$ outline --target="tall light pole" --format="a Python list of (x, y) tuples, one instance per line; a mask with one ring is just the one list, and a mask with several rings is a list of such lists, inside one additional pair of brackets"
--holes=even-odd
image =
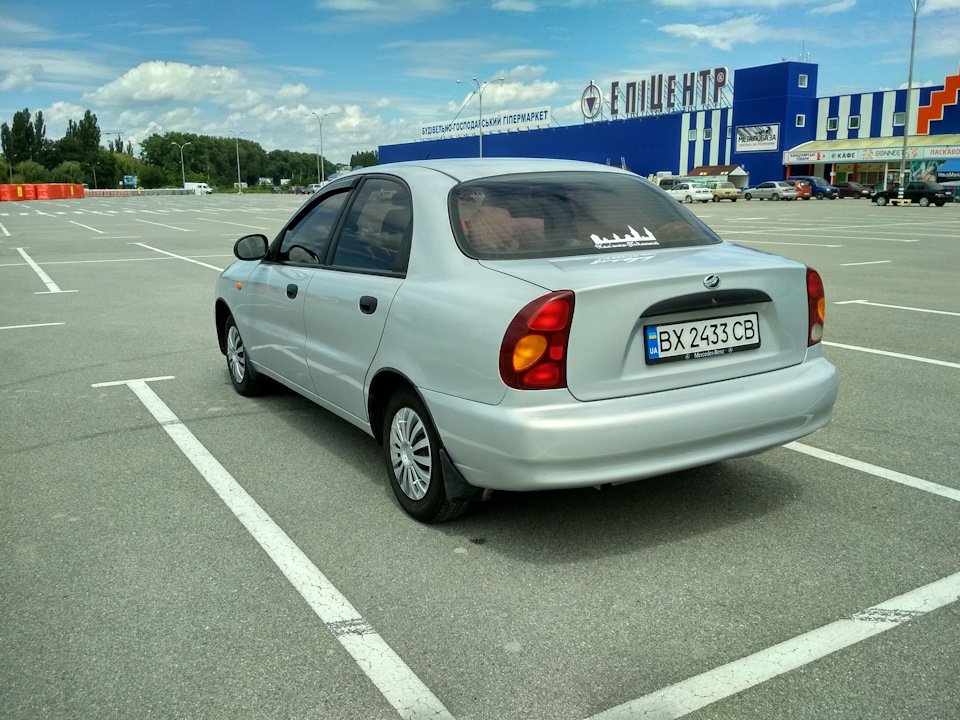
[[(318, 119), (320, 131), (319, 156), (322, 156), (323, 152), (323, 140), (322, 127), (324, 118), (337, 114), (333, 112), (326, 113), (322, 116), (315, 112), (311, 112), (304, 115), (312, 115)], [(323, 165), (318, 156), (318, 161), (320, 169), (318, 174), (320, 178), (320, 183), (324, 184), (325, 175)]]
[(322, 185), (323, 181), (323, 175), (321, 165), (321, 159), (322, 143), (315, 146), (317, 155), (317, 164), (318, 180)]
[(192, 143), (189, 141), (185, 143), (181, 144), (171, 141), (171, 143), (178, 147), (180, 151), (180, 155), (182, 175), (182, 181), (185, 186), (185, 172), (184, 165), (183, 148)]
[(913, 14), (913, 20), (909, 69), (906, 97), (905, 117), (900, 172), (900, 178), (898, 194), (899, 204), (902, 208), (906, 181), (905, 172), (905, 167), (907, 152), (908, 135), (910, 127), (910, 113), (915, 44), (917, 17), (922, 0), (908, 0), (912, 6)]
[[(481, 83), (474, 76), (471, 81), (477, 89), (479, 101), (479, 157), (483, 157), (482, 145), (483, 131), (482, 97), (484, 90), (493, 82), (503, 82), (505, 77), (500, 77), (493, 81), (485, 81)], [(458, 84), (462, 82), (461, 80), (457, 80)]]
[(238, 175), (238, 181), (237, 185), (238, 189), (238, 194), (242, 193), (242, 185), (240, 169), (239, 142), (239, 136), (246, 133), (246, 131), (234, 132), (236, 131), (228, 131), (235, 136), (236, 142), (237, 171)]

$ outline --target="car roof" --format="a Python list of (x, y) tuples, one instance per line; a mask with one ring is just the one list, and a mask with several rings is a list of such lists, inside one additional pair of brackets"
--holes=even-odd
[(351, 175), (384, 172), (403, 176), (407, 170), (416, 168), (429, 169), (447, 175), (460, 182), (495, 175), (541, 172), (562, 172), (566, 171), (611, 172), (640, 177), (635, 174), (616, 167), (580, 161), (536, 158), (493, 158), (455, 158), (397, 162), (362, 168), (350, 173)]

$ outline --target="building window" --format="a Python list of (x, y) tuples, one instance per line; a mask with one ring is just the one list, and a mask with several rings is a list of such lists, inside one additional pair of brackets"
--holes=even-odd
[(833, 117), (827, 119), (827, 131), (836, 131), (838, 128), (838, 118)]
[(893, 118), (893, 126), (898, 127), (904, 126), (906, 121), (905, 112), (895, 112)]
[(799, 79), (798, 86), (801, 88), (806, 88), (808, 85), (808, 74), (800, 74)]
[(804, 127), (805, 125), (805, 115), (801, 114), (797, 114), (799, 115), (796, 115), (796, 127)]
[(712, 128), (704, 128), (703, 133), (703, 139), (706, 140), (711, 140), (712, 138)]
[(849, 117), (848, 122), (848, 129), (859, 129), (860, 125), (860, 115), (854, 115)]
[(690, 129), (688, 132), (688, 141), (696, 141), (697, 139), (697, 129)]

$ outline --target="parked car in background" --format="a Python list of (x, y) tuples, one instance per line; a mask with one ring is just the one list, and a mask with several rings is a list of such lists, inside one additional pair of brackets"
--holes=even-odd
[(811, 183), (813, 197), (819, 200), (826, 199), (837, 199), (839, 195), (836, 187), (830, 184), (823, 178), (819, 176), (796, 175), (792, 175), (786, 180), (805, 180)]
[(873, 193), (873, 188), (864, 186), (858, 183), (850, 181), (841, 181), (836, 183), (836, 187), (840, 198), (844, 198), (851, 197), (855, 199), (865, 198), (868, 199), (872, 197)]
[[(216, 280), (215, 329), (230, 381), (241, 396), (256, 395), (269, 377), (372, 435), (380, 445), (387, 479), (402, 510), (424, 523), (456, 518), (487, 489), (521, 491), (586, 487), (627, 482), (760, 452), (806, 436), (829, 423), (838, 388), (837, 370), (822, 354), (825, 295), (820, 275), (802, 263), (729, 243), (666, 194), (630, 172), (597, 164), (541, 159), (493, 158), (419, 161), (363, 168), (336, 180), (308, 199), (272, 240), (259, 233), (239, 238), (233, 249), (237, 259)], [(311, 445), (324, 439), (298, 433), (284, 451), (315, 455)]]
[(711, 189), (714, 203), (723, 200), (728, 199), (735, 203), (741, 196), (741, 190), (730, 182), (711, 182), (708, 187)]
[(680, 202), (691, 203), (696, 201), (704, 203), (709, 202), (713, 199), (713, 192), (706, 186), (698, 183), (688, 182), (682, 182), (674, 185), (665, 191)]
[[(910, 181), (904, 188), (904, 199), (908, 200), (923, 207), (933, 204), (939, 207), (954, 200), (954, 191), (938, 183), (929, 181)], [(899, 184), (895, 184), (891, 189), (878, 191), (872, 197), (873, 202), (880, 206), (886, 205), (890, 200), (899, 198)]]
[(797, 199), (811, 200), (812, 196), (812, 187), (810, 182), (805, 180), (787, 180), (787, 182), (795, 187), (797, 194)]
[(795, 200), (797, 197), (797, 190), (791, 183), (784, 181), (768, 181), (758, 185), (753, 188), (749, 188), (743, 191), (743, 199), (750, 200), (755, 198), (761, 200), (765, 199), (777, 201), (782, 200)]

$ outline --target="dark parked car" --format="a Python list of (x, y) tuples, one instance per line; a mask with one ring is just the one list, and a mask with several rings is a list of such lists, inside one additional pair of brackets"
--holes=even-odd
[[(946, 188), (938, 183), (927, 181), (912, 181), (907, 183), (904, 192), (904, 198), (924, 208), (932, 204), (940, 206), (953, 201), (953, 190)], [(891, 200), (899, 198), (899, 183), (890, 189), (876, 192), (871, 200), (881, 207)]]
[(873, 189), (851, 181), (842, 181), (835, 184), (840, 198), (844, 198), (851, 197), (855, 199), (865, 198), (869, 199), (873, 194)]

